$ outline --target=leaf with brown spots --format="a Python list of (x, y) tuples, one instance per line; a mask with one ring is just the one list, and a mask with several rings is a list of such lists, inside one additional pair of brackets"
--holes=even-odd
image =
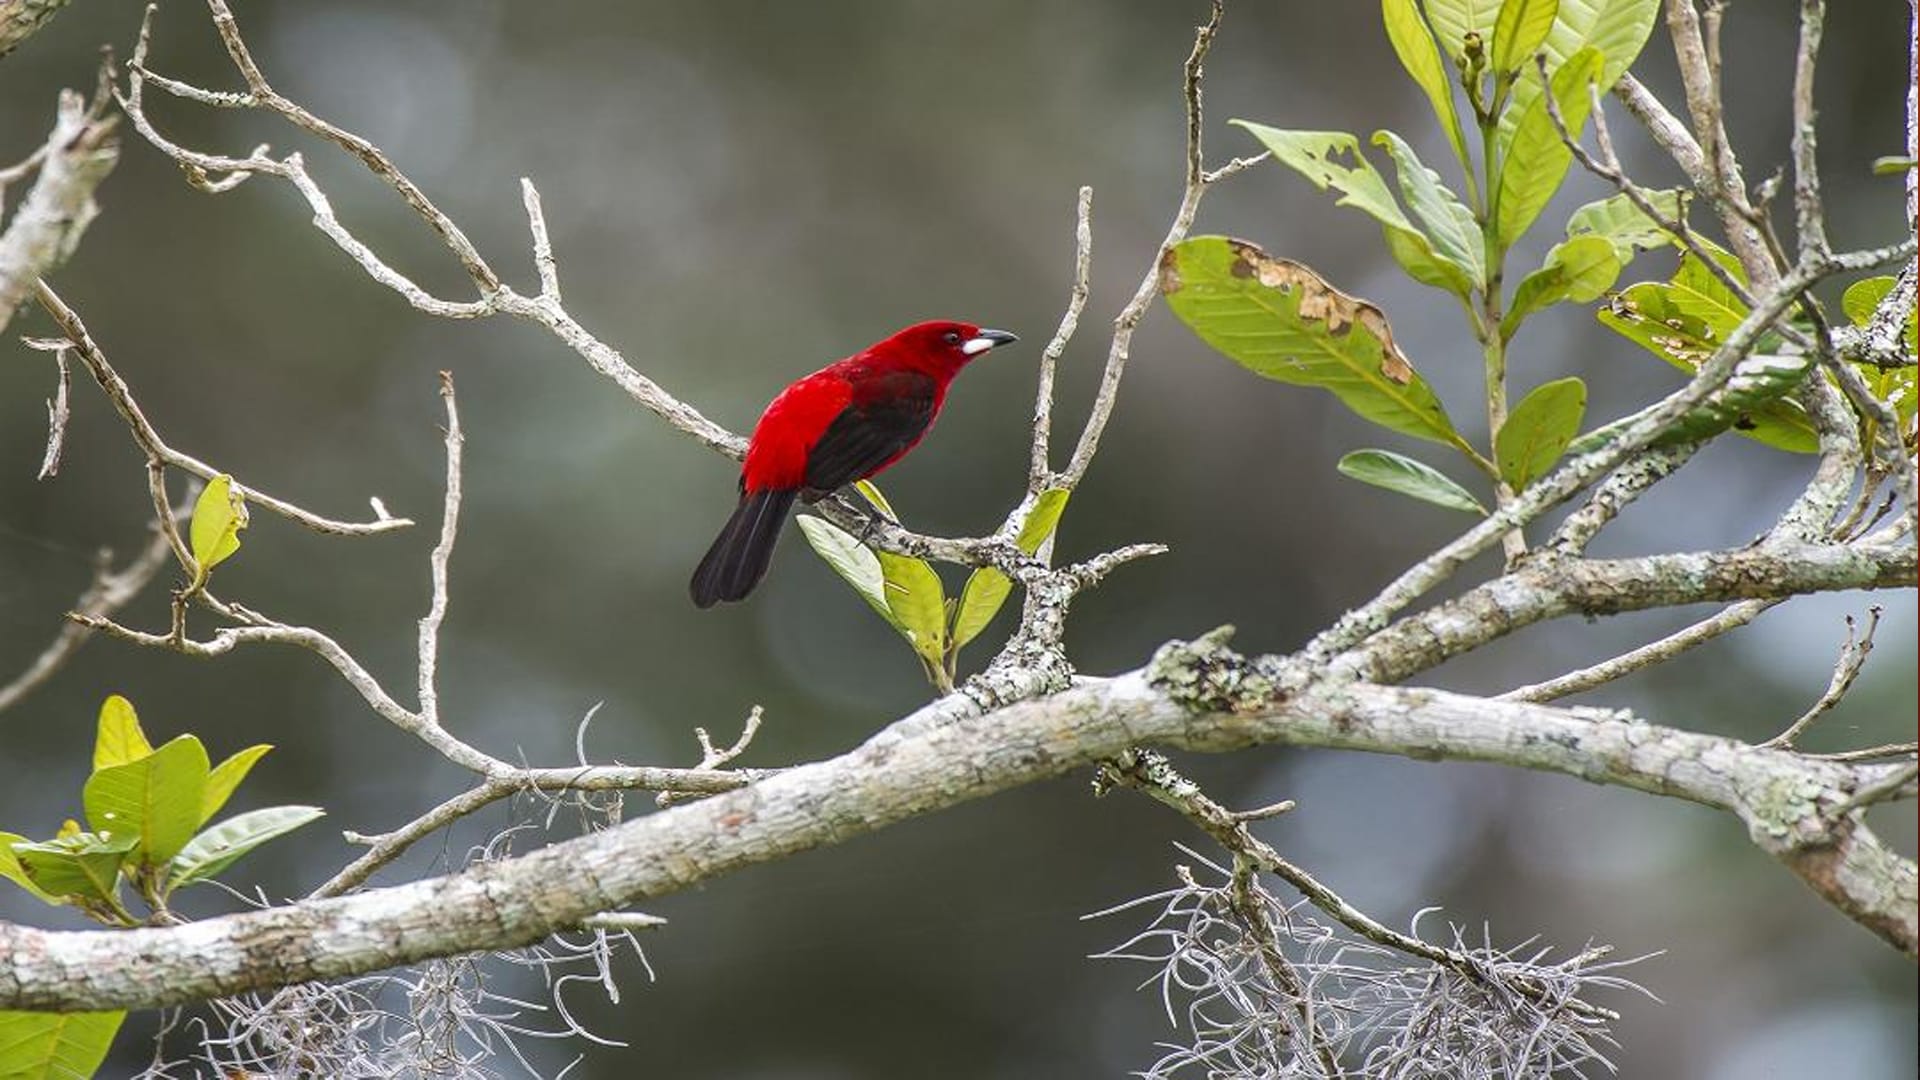
[(1172, 250), (1162, 268), (1162, 289), (1171, 311), (1203, 340), (1251, 371), (1279, 381), (1327, 389), (1362, 418), (1393, 431), (1466, 449), (1440, 402), (1398, 347), (1385, 314), (1377, 306), (1338, 290), (1305, 265), (1269, 255), (1251, 243), (1220, 236), (1190, 238)]

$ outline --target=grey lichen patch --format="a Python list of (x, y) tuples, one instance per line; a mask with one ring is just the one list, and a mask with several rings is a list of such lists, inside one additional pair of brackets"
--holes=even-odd
[(1171, 641), (1159, 648), (1146, 668), (1147, 683), (1168, 693), (1178, 703), (1196, 712), (1249, 712), (1268, 706), (1279, 696), (1279, 686), (1259, 665), (1227, 647), (1235, 628), (1226, 624), (1189, 642)]

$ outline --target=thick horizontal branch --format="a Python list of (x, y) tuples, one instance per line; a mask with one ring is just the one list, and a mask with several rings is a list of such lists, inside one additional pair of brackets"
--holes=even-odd
[(1687, 799), (1736, 813), (1754, 838), (1856, 919), (1913, 955), (1916, 941), (1914, 871), (1851, 817), (1832, 822), (1823, 813), (1904, 766), (1831, 762), (1663, 727), (1608, 713), (1493, 701), (1436, 691), (1329, 682), (1282, 697), (1284, 660), (1246, 661), (1215, 643), (1167, 647), (1149, 667), (980, 715), (948, 698), (894, 725), (846, 755), (782, 772), (749, 787), (665, 811), (514, 859), (427, 881), (170, 927), (119, 932), (52, 932), (0, 924), (0, 1007), (74, 1010), (156, 1006), (398, 966), (440, 955), (524, 945), (600, 913), (685, 889), (740, 868), (832, 844), (910, 818), (1072, 770), (1145, 742), (1221, 752), (1267, 742), (1508, 763)]

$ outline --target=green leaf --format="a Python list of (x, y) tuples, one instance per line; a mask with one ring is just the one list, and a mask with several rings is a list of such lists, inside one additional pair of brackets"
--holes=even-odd
[(1854, 282), (1845, 290), (1842, 300), (1843, 311), (1854, 325), (1863, 326), (1868, 323), (1879, 305), (1896, 284), (1896, 279), (1891, 276), (1877, 276)]
[[(1011, 593), (1012, 580), (995, 567), (980, 567), (972, 573), (963, 587), (951, 624), (949, 651), (956, 653), (989, 625)], [(1035, 554), (1053, 534), (1071, 493), (1068, 489), (1051, 489), (1040, 493), (1016, 537), (1016, 544), (1028, 554)]]
[(1390, 42), (1407, 73), (1425, 94), (1462, 167), (1472, 167), (1454, 100), (1449, 69), (1442, 60), (1433, 37), (1414, 0), (1382, 0), (1383, 19)]
[(853, 487), (888, 519), (898, 521), (897, 516), (890, 504), (875, 484), (868, 480), (862, 479), (853, 482)]
[(238, 533), (247, 527), (249, 514), (243, 494), (233, 487), (230, 476), (221, 473), (210, 480), (196, 502), (190, 526), (190, 537), (192, 553), (198, 566), (198, 580), (204, 581), (211, 569), (237, 551), (240, 545)]
[(1492, 70), (1498, 74), (1522, 73), (1546, 39), (1556, 20), (1559, 6), (1558, 0), (1504, 0), (1497, 13), (1491, 48)]
[[(1867, 325), (1897, 281), (1891, 276), (1879, 276), (1858, 281), (1849, 286), (1843, 295), (1842, 307), (1852, 323), (1858, 326)], [(1920, 308), (1909, 309), (1904, 344), (1910, 353), (1920, 352)]]
[[(1714, 352), (1722, 336), (1696, 315), (1683, 310), (1676, 301), (1682, 292), (1666, 282), (1641, 282), (1621, 292), (1595, 313), (1602, 323), (1690, 377)], [(1772, 383), (1784, 375), (1784, 369), (1771, 362), (1743, 376), (1747, 390), (1729, 397), (1712, 411), (1688, 423), (1687, 431), (1713, 434), (1730, 426), (1743, 436), (1789, 452), (1810, 453), (1818, 451), (1817, 437), (1801, 405), (1783, 396), (1791, 385), (1772, 393)]]
[(17, 861), (33, 884), (43, 893), (58, 897), (72, 897), (112, 904), (117, 899), (119, 871), (139, 839), (132, 834), (109, 837), (89, 832), (79, 832), (43, 842), (12, 843), (12, 851)]
[(1442, 181), (1438, 174), (1424, 166), (1411, 146), (1393, 131), (1383, 130), (1373, 134), (1373, 143), (1386, 149), (1395, 163), (1401, 192), (1413, 214), (1424, 227), (1424, 234), (1436, 254), (1458, 268), (1477, 284), (1485, 281), (1484, 240), (1474, 215)]
[(1396, 346), (1388, 320), (1376, 306), (1336, 290), (1306, 266), (1268, 255), (1251, 243), (1218, 236), (1189, 238), (1169, 252), (1161, 267), (1160, 288), (1171, 311), (1204, 341), (1248, 369), (1278, 381), (1327, 389), (1365, 420), (1400, 433), (1471, 450), (1455, 430), (1438, 398)]
[[(1660, 0), (1561, 0), (1553, 27), (1537, 51), (1546, 53), (1549, 72), (1555, 72), (1585, 47), (1595, 48), (1604, 58), (1598, 79), (1602, 92), (1610, 91), (1636, 60), (1647, 41), (1659, 13)], [(1521, 77), (1515, 81), (1507, 108), (1501, 115), (1497, 143), (1503, 153), (1513, 138), (1516, 126), (1538, 98), (1542, 89), (1537, 72), (1530, 61)]]
[(1478, 34), (1483, 43), (1492, 35), (1501, 5), (1499, 0), (1426, 0), (1425, 10), (1441, 49), (1450, 57), (1458, 61), (1464, 54), (1464, 41), (1468, 33)]
[(101, 1065), (124, 1018), (124, 1011), (59, 1013), (14, 1011), (0, 1011), (0, 1076), (10, 1080), (84, 1080), (94, 1075)]
[[(1769, 420), (1779, 427), (1766, 438), (1759, 437), (1755, 417), (1775, 415), (1768, 410), (1790, 403), (1782, 398), (1800, 384), (1810, 370), (1811, 358), (1756, 354), (1741, 360), (1727, 384), (1693, 409), (1649, 444), (1657, 447), (1709, 438), (1731, 428), (1783, 449), (1800, 449), (1783, 443), (1788, 438), (1778, 433), (1786, 430), (1783, 421)], [(1617, 438), (1625, 428), (1655, 408), (1657, 404), (1583, 435), (1567, 447), (1571, 456), (1592, 452)], [(1814, 452), (1818, 443), (1810, 441), (1802, 452)], [(1802, 413), (1799, 423), (1807, 423)]]
[[(1547, 109), (1544, 97), (1536, 96), (1518, 124), (1501, 163), (1499, 184), (1494, 198), (1498, 239), (1503, 249), (1509, 247), (1523, 235), (1560, 186), (1573, 157)], [(1587, 88), (1602, 70), (1603, 57), (1589, 47), (1576, 54), (1552, 76), (1552, 92), (1568, 131), (1577, 138), (1584, 127), (1592, 104)]]
[[(1684, 252), (1669, 288), (1669, 301), (1678, 311), (1699, 319), (1713, 332), (1709, 340), (1717, 341), (1732, 333), (1751, 310), (1729, 287), (1726, 282), (1691, 251)], [(1745, 274), (1737, 259), (1729, 253), (1703, 242), (1712, 258), (1736, 281), (1746, 284)]]
[(1340, 473), (1353, 479), (1447, 508), (1482, 515), (1486, 513), (1485, 507), (1465, 489), (1439, 471), (1419, 461), (1394, 452), (1377, 449), (1364, 449), (1345, 454), (1336, 465)]
[(1522, 491), (1535, 479), (1545, 474), (1560, 457), (1577, 433), (1584, 418), (1587, 393), (1584, 383), (1578, 377), (1567, 377), (1539, 385), (1515, 406), (1496, 435), (1495, 456), (1502, 477), (1515, 492)]
[(1915, 169), (1920, 163), (1915, 157), (1907, 155), (1889, 155), (1875, 158), (1871, 165), (1872, 174), (1878, 176), (1895, 175)]
[(202, 822), (201, 811), (209, 778), (208, 755), (196, 736), (182, 734), (140, 760), (95, 771), (83, 788), (83, 802), (89, 823), (96, 832), (115, 836), (132, 835), (138, 842), (130, 858), (149, 865), (163, 865), (182, 848)]
[(13, 849), (14, 845), (30, 843), (24, 836), (10, 832), (0, 832), (0, 877), (11, 881), (43, 902), (59, 906), (62, 902), (57, 894), (49, 893), (38, 886), (28, 874)]
[(116, 694), (105, 699), (99, 712), (96, 743), (93, 755), (93, 769), (97, 769), (129, 763), (151, 754), (153, 750), (140, 725), (134, 707), (126, 698)]
[(197, 834), (171, 861), (167, 889), (172, 890), (216, 876), (255, 848), (325, 816), (320, 808), (308, 806), (278, 806), (246, 812), (228, 819)]
[(1549, 249), (1542, 267), (1522, 280), (1501, 326), (1502, 340), (1511, 339), (1521, 322), (1532, 313), (1563, 300), (1585, 303), (1598, 299), (1617, 280), (1621, 267), (1614, 246), (1603, 237), (1582, 234)]
[(795, 518), (809, 546), (878, 613), (898, 630), (903, 630), (895, 617), (887, 600), (884, 571), (876, 554), (851, 535), (823, 519), (802, 513)]
[(1390, 253), (1415, 280), (1467, 296), (1475, 283), (1460, 267), (1440, 256), (1427, 236), (1405, 215), (1381, 176), (1361, 152), (1358, 139), (1350, 133), (1284, 130), (1246, 121), (1233, 120), (1257, 138), (1272, 152), (1276, 160), (1300, 173), (1323, 191), (1331, 188), (1342, 193), (1335, 205), (1355, 207), (1376, 219), (1383, 228)]
[(893, 622), (917, 653), (933, 667), (941, 666), (946, 653), (946, 603), (942, 584), (935, 570), (924, 560), (885, 552), (875, 552), (884, 574), (885, 593)]
[[(1649, 216), (1623, 193), (1580, 206), (1571, 216), (1567, 228), (1568, 238), (1590, 235), (1606, 238), (1614, 245), (1618, 261), (1623, 265), (1631, 260), (1637, 252), (1678, 243), (1677, 239), (1653, 218)], [(1679, 220), (1682, 210), (1680, 193), (1676, 188), (1649, 192), (1649, 201), (1665, 220)]]
[(236, 753), (223, 761), (210, 772), (203, 795), (198, 825), (203, 824), (223, 807), (233, 792), (258, 760), (272, 749), (271, 744), (256, 744)]

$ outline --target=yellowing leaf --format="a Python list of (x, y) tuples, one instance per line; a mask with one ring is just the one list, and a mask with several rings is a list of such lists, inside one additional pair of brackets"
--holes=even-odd
[(257, 761), (273, 748), (268, 744), (257, 744), (239, 751), (216, 766), (209, 775), (203, 795), (199, 823), (203, 824), (222, 808), (238, 785)]
[(1504, 0), (1497, 15), (1493, 36), (1491, 62), (1496, 73), (1523, 73), (1547, 37), (1556, 20), (1559, 6), (1558, 0)]
[(135, 837), (139, 843), (130, 858), (152, 865), (164, 865), (186, 844), (202, 821), (201, 812), (210, 771), (206, 751), (195, 735), (180, 735), (140, 760), (95, 771), (83, 787), (83, 802), (89, 823), (97, 833)]
[(919, 655), (934, 669), (943, 663), (946, 647), (946, 604), (942, 585), (937, 574), (929, 564), (919, 559), (886, 552), (875, 552), (884, 574), (885, 596), (895, 624)]
[(151, 754), (153, 750), (140, 725), (134, 707), (125, 697), (115, 694), (105, 699), (99, 712), (96, 742), (93, 755), (93, 768), (97, 770), (134, 761)]
[(219, 474), (209, 481), (196, 503), (190, 526), (191, 551), (198, 566), (197, 581), (203, 582), (212, 568), (236, 552), (241, 544), (237, 534), (248, 526), (249, 514), (242, 492), (235, 488), (227, 474)]
[(1378, 307), (1337, 290), (1304, 265), (1269, 255), (1245, 241), (1215, 236), (1190, 238), (1171, 250), (1161, 266), (1160, 289), (1170, 310), (1205, 342), (1250, 370), (1274, 380), (1327, 389), (1365, 420), (1394, 431), (1471, 450), (1453, 427), (1439, 399), (1398, 348), (1384, 313)]
[[(1548, 111), (1545, 98), (1538, 95), (1520, 119), (1502, 162), (1495, 198), (1495, 217), (1500, 245), (1510, 248), (1525, 232), (1559, 188), (1573, 157)], [(1588, 47), (1573, 56), (1553, 76), (1550, 90), (1569, 133), (1577, 139), (1583, 130), (1591, 107), (1590, 85), (1601, 75), (1603, 59), (1598, 52)]]
[(1407, 218), (1383, 179), (1360, 150), (1358, 137), (1344, 132), (1285, 130), (1240, 120), (1234, 122), (1256, 137), (1272, 152), (1276, 160), (1304, 176), (1323, 191), (1332, 188), (1343, 195), (1335, 205), (1355, 207), (1371, 216), (1382, 225), (1390, 253), (1415, 280), (1466, 296), (1475, 284), (1469, 273), (1437, 252), (1433, 241)]
[(1464, 167), (1470, 167), (1471, 160), (1466, 149), (1463, 132), (1454, 102), (1450, 69), (1442, 60), (1433, 37), (1414, 0), (1382, 0), (1383, 19), (1390, 42), (1407, 73), (1424, 92), (1458, 159)]
[[(970, 575), (960, 596), (952, 622), (949, 650), (956, 653), (986, 628), (1004, 604), (1012, 589), (1012, 581), (996, 567), (980, 567)], [(1028, 554), (1034, 554), (1052, 537), (1070, 495), (1068, 489), (1050, 489), (1039, 496), (1016, 537), (1016, 544)]]

